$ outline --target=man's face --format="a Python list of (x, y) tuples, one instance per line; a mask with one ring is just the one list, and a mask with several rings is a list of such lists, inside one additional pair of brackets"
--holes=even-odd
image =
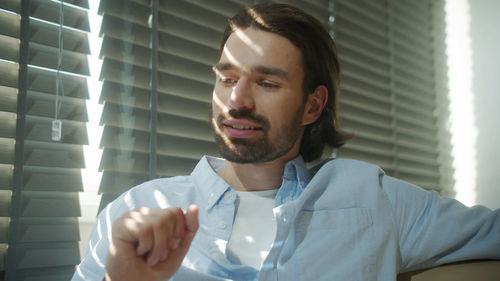
[(303, 100), (302, 83), (304, 75), (301, 64), (301, 55), (300, 50), (284, 37), (271, 33), (251, 28), (237, 30), (231, 34), (226, 43), (221, 57), (214, 69), (216, 78), (212, 102), (212, 126), (215, 131), (216, 139), (221, 155), (229, 161), (241, 163), (249, 163), (266, 162), (283, 157), (287, 160), (294, 158), (299, 152), (300, 140), (303, 130), (303, 115), (304, 109)]

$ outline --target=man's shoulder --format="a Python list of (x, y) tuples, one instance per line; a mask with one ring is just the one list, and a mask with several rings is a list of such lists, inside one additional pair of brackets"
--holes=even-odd
[(380, 167), (374, 164), (359, 160), (343, 158), (334, 158), (329, 161), (325, 162), (322, 166), (320, 170), (336, 171), (344, 173), (352, 173), (361, 174), (365, 173), (370, 174), (379, 175), (384, 172)]

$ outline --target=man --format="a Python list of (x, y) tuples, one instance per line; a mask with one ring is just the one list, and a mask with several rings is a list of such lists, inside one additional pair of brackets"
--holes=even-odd
[(190, 176), (155, 180), (136, 187), (119, 197), (100, 214), (90, 240), (88, 253), (76, 271), (73, 280), (160, 280), (392, 280), (400, 272), (466, 259), (500, 258), (500, 212), (478, 207), (470, 209), (451, 199), (441, 198), (434, 192), (428, 192), (385, 175), (379, 168), (358, 161), (335, 159), (324, 164), (311, 176), (304, 163), (319, 159), (325, 146), (340, 147), (346, 139), (338, 129), (336, 119), (339, 85), (339, 70), (334, 43), (318, 21), (298, 9), (285, 5), (271, 4), (247, 8), (231, 19), (223, 37), (219, 62), (213, 67), (216, 77), (212, 105), (212, 122), (222, 159), (203, 157)]

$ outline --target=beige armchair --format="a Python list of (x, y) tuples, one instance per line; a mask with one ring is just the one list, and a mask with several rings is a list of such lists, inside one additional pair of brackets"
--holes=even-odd
[(397, 279), (399, 281), (500, 281), (500, 260), (498, 261), (472, 261), (449, 264), (433, 268), (400, 274)]

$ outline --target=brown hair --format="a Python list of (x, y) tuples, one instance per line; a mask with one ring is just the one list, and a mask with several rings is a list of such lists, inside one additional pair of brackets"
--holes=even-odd
[(251, 27), (276, 34), (285, 37), (302, 52), (302, 65), (304, 73), (304, 79), (302, 86), (304, 93), (304, 100), (307, 100), (308, 94), (314, 92), (317, 86), (324, 85), (328, 90), (328, 98), (327, 103), (320, 116), (315, 122), (306, 126), (300, 148), (300, 154), (307, 163), (320, 157), (326, 143), (332, 147), (339, 147), (343, 145), (348, 137), (340, 131), (337, 113), (339, 101), (340, 75), (340, 67), (337, 57), (337, 51), (334, 42), (321, 23), (312, 16), (297, 8), (286, 4), (258, 4), (243, 9), (229, 20), (223, 35), (220, 50), (221, 54), (228, 37), (237, 29), (242, 29)]

